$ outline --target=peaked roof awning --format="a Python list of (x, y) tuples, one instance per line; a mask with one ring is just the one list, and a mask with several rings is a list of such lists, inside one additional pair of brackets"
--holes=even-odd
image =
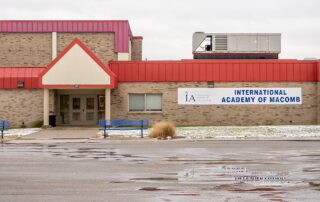
[(115, 74), (86, 46), (78, 39), (74, 39), (47, 67), (40, 75), (40, 87), (45, 88), (73, 89), (76, 88), (115, 88), (117, 81)]

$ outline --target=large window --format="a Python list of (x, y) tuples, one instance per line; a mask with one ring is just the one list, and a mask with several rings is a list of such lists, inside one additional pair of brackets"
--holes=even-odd
[(129, 94), (129, 111), (145, 112), (148, 111), (162, 111), (162, 94)]
[(129, 111), (145, 111), (145, 94), (129, 94)]

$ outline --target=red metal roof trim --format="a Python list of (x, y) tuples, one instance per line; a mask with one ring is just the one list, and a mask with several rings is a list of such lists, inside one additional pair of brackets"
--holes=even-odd
[[(117, 76), (118, 82), (195, 82), (206, 81), (229, 82), (320, 82), (320, 61), (279, 60), (184, 60), (180, 61), (111, 61), (109, 65), (111, 69)], [(45, 67), (0, 67), (0, 89), (10, 89), (17, 88), (17, 82), (22, 80), (25, 84), (25, 88), (29, 89), (34, 88), (40, 88), (39, 83), (40, 74), (44, 71)]]
[(0, 89), (13, 89), (18, 88), (18, 80), (20, 83), (20, 81), (24, 82), (24, 88), (28, 89), (39, 88), (39, 76), (41, 72), (46, 68), (44, 67), (0, 67)]
[(0, 20), (0, 32), (115, 32), (115, 52), (129, 52), (129, 38), (133, 37), (132, 36), (132, 32), (128, 20)]
[(309, 82), (320, 81), (320, 61), (284, 60), (182, 60), (180, 61), (111, 61), (109, 65), (111, 69), (118, 77), (118, 82), (204, 82), (208, 81), (225, 82)]

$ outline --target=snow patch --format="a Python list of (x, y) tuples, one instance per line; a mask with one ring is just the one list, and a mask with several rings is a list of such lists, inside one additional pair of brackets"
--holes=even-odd
[[(289, 126), (208, 126), (186, 127), (177, 127), (177, 136), (188, 139), (245, 139), (282, 138), (286, 139), (295, 138), (320, 138), (320, 125), (291, 125)], [(123, 131), (110, 131), (109, 134), (111, 136), (136, 137), (140, 137), (140, 130), (133, 130)], [(151, 130), (144, 130), (144, 136), (147, 137)], [(100, 131), (99, 134), (103, 136), (103, 131)]]
[(227, 139), (265, 138), (320, 138), (320, 126), (316, 125), (311, 125), (305, 126), (307, 125), (299, 125), (295, 126), (214, 126), (192, 127), (181, 127), (177, 129), (177, 135), (190, 139), (211, 139), (209, 138)]
[(18, 129), (11, 129), (4, 131), (4, 136), (18, 136), (16, 137), (24, 136), (32, 134), (41, 130), (41, 128), (22, 128)]

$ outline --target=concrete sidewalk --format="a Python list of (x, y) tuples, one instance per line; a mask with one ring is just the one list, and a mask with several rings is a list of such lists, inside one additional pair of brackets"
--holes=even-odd
[(107, 139), (103, 139), (103, 135), (100, 133), (99, 135), (99, 127), (63, 127), (58, 127), (43, 129), (41, 131), (28, 135), (15, 138), (6, 138), (3, 142), (11, 144), (17, 144), (22, 143), (20, 144), (31, 143), (41, 144), (64, 143), (84, 143), (88, 142), (115, 141), (131, 140), (135, 140), (139, 141), (148, 139), (149, 140), (153, 140), (149, 138), (144, 138), (144, 139), (133, 137), (127, 137), (120, 135), (113, 136), (109, 136)]
[(44, 129), (40, 131), (27, 136), (20, 137), (19, 140), (48, 140), (69, 139), (75, 139), (73, 140), (79, 139), (77, 140), (83, 139), (87, 139), (94, 138), (97, 134), (99, 132), (98, 128), (94, 127), (56, 127), (52, 128)]

